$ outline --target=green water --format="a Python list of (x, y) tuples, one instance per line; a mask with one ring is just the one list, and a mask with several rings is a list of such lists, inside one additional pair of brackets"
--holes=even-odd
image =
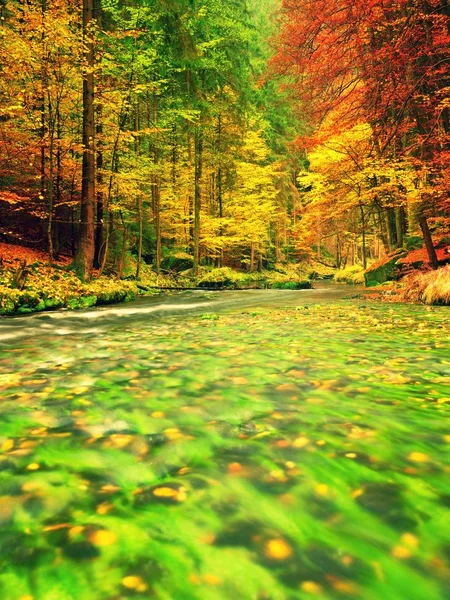
[[(444, 600), (450, 587), (449, 451), (450, 427), (446, 419), (450, 402), (449, 309), (369, 303), (355, 300), (303, 304), (300, 296), (286, 308), (262, 307), (223, 309), (216, 312), (207, 305), (195, 314), (111, 318), (106, 324), (73, 316), (57, 326), (50, 320), (10, 322), (17, 333), (22, 325), (29, 337), (5, 339), (0, 351), (1, 410), (0, 461), (0, 599), (5, 600), (116, 600), (124, 598), (281, 600), (301, 598), (391, 600)], [(35, 322), (43, 326), (32, 334)]]

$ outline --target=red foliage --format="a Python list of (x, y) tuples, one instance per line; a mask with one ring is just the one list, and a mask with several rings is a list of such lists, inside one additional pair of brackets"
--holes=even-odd
[[(0, 259), (6, 264), (25, 260), (27, 264), (38, 261), (43, 262), (48, 262), (48, 254), (42, 251), (29, 248), (13, 244), (8, 244), (0, 242)], [(62, 256), (54, 263), (65, 265), (71, 263), (71, 258)]]
[[(420, 262), (427, 264), (429, 263), (429, 259), (428, 254), (425, 248), (420, 249), (409, 252), (407, 256), (399, 260), (399, 264), (412, 264)], [(441, 262), (450, 261), (450, 246), (446, 246), (441, 248), (435, 248), (438, 261)]]
[(343, 129), (360, 120), (370, 123), (374, 131), (374, 149), (382, 155), (388, 151), (418, 154), (444, 177), (450, 143), (449, 90), (448, 85), (450, 58), (450, 8), (445, 0), (398, 0), (394, 2), (378, 0), (284, 0), (280, 14), (281, 32), (278, 42), (279, 50), (273, 62), (274, 70), (287, 76), (288, 86), (298, 98), (302, 115), (309, 115), (312, 124), (319, 124), (329, 112), (339, 110), (339, 116), (335, 124), (336, 129)]

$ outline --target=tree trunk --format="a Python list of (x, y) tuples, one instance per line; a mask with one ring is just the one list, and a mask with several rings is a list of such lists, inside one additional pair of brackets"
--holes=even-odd
[(360, 209), (361, 216), (362, 238), (362, 260), (364, 269), (367, 269), (367, 260), (366, 237), (366, 223), (363, 205), (361, 204), (359, 205)]
[(137, 263), (136, 270), (136, 279), (140, 280), (140, 275), (142, 259), (143, 239), (143, 202), (141, 194), (139, 194), (138, 199), (138, 228), (139, 226), (138, 243)]
[(395, 207), (395, 221), (396, 229), (397, 247), (403, 247), (404, 237), (404, 211), (403, 207)]
[(194, 271), (197, 276), (200, 259), (200, 222), (201, 200), (201, 187), (203, 151), (203, 139), (200, 125), (196, 127), (195, 138), (195, 151), (194, 194)]
[(419, 224), (422, 232), (430, 263), (434, 269), (438, 269), (438, 261), (435, 249), (433, 243), (427, 220), (425, 216), (419, 216)]
[(86, 68), (83, 78), (83, 149), (82, 172), (82, 188), (79, 235), (78, 243), (74, 265), (77, 272), (81, 279), (90, 280), (92, 273), (95, 250), (95, 239), (94, 232), (96, 199), (95, 172), (95, 125), (94, 102), (94, 69), (95, 65), (93, 35), (92, 27), (94, 19), (94, 0), (83, 0), (83, 35), (85, 47)]

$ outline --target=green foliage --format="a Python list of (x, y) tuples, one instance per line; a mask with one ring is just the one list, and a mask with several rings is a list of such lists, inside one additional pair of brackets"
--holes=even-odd
[(46, 310), (53, 310), (65, 307), (71, 309), (88, 308), (95, 305), (110, 304), (130, 300), (137, 295), (138, 289), (134, 283), (116, 280), (105, 277), (94, 279), (88, 283), (83, 283), (71, 272), (53, 268), (36, 263), (29, 268), (30, 272), (27, 278), (24, 291), (12, 288), (13, 271), (7, 269), (2, 272), (0, 283), (0, 314), (6, 315), (31, 313)]
[(404, 247), (409, 251), (420, 249), (424, 246), (424, 241), (422, 237), (416, 236), (412, 236), (410, 237), (409, 237), (405, 240)]

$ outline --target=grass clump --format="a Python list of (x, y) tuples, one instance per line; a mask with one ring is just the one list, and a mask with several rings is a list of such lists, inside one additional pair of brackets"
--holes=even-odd
[(221, 267), (202, 273), (198, 282), (198, 287), (224, 289), (235, 289), (240, 285), (242, 286), (245, 282), (245, 275), (228, 267)]
[(364, 277), (364, 268), (359, 265), (353, 265), (337, 271), (334, 276), (334, 281), (340, 283), (345, 283), (353, 285), (364, 285), (365, 282)]
[(450, 264), (435, 271), (423, 272), (412, 275), (404, 280), (404, 287), (401, 293), (402, 299), (409, 302), (424, 303), (430, 305), (450, 305)]

